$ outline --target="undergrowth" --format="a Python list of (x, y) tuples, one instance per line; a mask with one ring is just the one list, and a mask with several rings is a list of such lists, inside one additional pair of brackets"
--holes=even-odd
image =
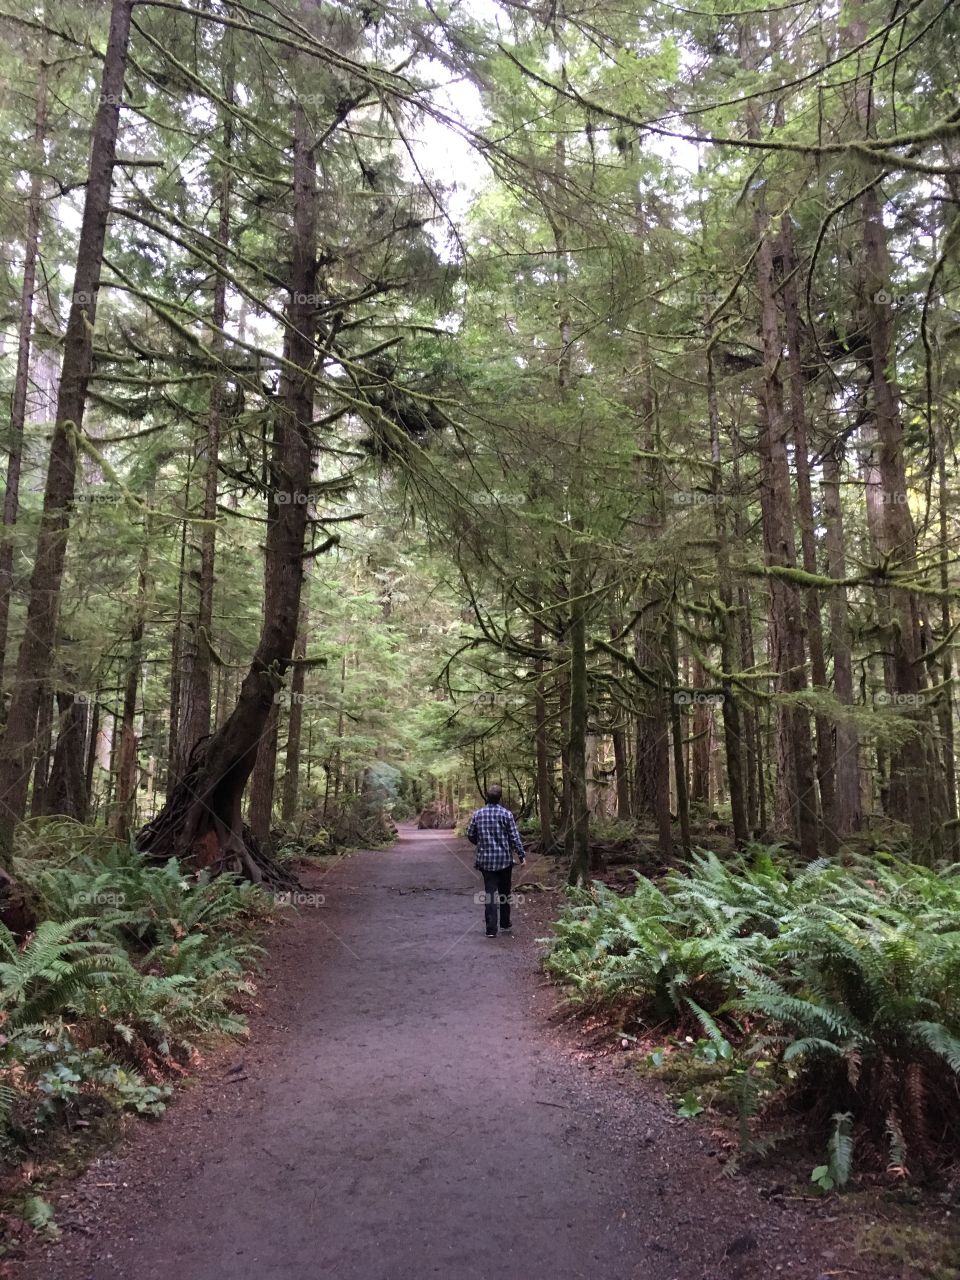
[(195, 1052), (212, 1038), (244, 1032), (243, 998), (252, 992), (251, 978), (261, 951), (254, 940), (257, 927), (272, 913), (272, 900), (259, 889), (225, 875), (212, 880), (189, 875), (173, 860), (162, 866), (150, 866), (137, 851), (72, 822), (48, 821), (23, 826), (14, 871), (31, 895), (40, 924), (23, 943), (0, 924), (0, 1166), (9, 1169), (39, 1149), (53, 1130), (83, 1125), (106, 1108), (157, 1116), (164, 1108), (173, 1078), (182, 1075)]
[[(725, 861), (704, 851), (657, 883), (638, 875), (634, 892), (624, 897), (600, 885), (574, 892), (551, 937), (545, 966), (567, 986), (571, 1001), (587, 1010), (606, 1012), (624, 1029), (658, 1037), (669, 1047), (692, 1046), (719, 1065), (724, 1086), (737, 1107), (744, 1146), (763, 1147), (762, 1127), (754, 1117), (791, 1110), (827, 1143), (826, 1159), (811, 1175), (823, 1190), (842, 1186), (850, 1179), (856, 1160), (883, 1165), (892, 1178), (932, 1179), (953, 1159), (960, 1136), (960, 867), (927, 869), (883, 853), (844, 866), (824, 859), (800, 868), (776, 850), (758, 846)], [(685, 1114), (696, 1114), (697, 1094), (688, 1090)]]

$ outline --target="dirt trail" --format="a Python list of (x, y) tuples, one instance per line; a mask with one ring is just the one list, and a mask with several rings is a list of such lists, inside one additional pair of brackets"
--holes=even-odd
[(59, 1202), (65, 1239), (23, 1268), (25, 1280), (408, 1280), (436, 1275), (448, 1280), (689, 1280), (780, 1275), (811, 1280), (852, 1267), (819, 1208), (765, 1200), (746, 1179), (724, 1177), (705, 1128), (678, 1121), (660, 1100), (578, 1060), (544, 1015), (550, 999), (536, 973), (536, 923), (522, 906), (514, 938), (485, 939), (469, 847), (446, 833), (405, 830), (394, 849), (354, 855), (313, 886), (326, 897), (279, 933), (251, 1042), (182, 1097), (159, 1125), (138, 1124), (125, 1148), (98, 1161)]

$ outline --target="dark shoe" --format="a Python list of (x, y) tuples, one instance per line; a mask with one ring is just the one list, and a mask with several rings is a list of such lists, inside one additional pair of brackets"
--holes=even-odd
[(488, 938), (495, 938), (497, 937), (497, 933), (495, 932), (488, 932), (484, 935)]
[(512, 933), (513, 929), (513, 925), (500, 925), (500, 933)]

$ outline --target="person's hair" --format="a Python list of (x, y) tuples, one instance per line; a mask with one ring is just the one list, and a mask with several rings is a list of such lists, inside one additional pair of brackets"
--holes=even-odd
[(485, 796), (487, 803), (499, 803), (502, 797), (503, 792), (500, 784), (492, 784), (486, 788)]

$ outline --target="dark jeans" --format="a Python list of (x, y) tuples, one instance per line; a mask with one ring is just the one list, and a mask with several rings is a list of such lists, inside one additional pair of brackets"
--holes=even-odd
[(512, 871), (512, 866), (497, 870), (483, 870), (484, 890), (484, 907), (485, 925), (487, 934), (497, 934), (498, 913), (497, 908), (499, 903), (499, 927), (506, 929), (510, 927), (511, 921), (510, 916), (511, 906), (510, 902)]

